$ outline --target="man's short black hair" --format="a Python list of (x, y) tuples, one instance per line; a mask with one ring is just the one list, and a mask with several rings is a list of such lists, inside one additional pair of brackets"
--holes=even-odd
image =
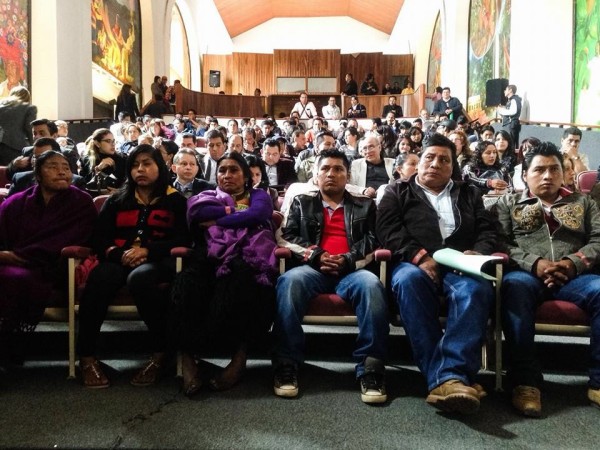
[(562, 169), (564, 166), (564, 160), (563, 155), (558, 148), (554, 143), (545, 141), (546, 142), (542, 142), (535, 146), (525, 154), (522, 164), (522, 174), (524, 175), (527, 171), (530, 166), (533, 159), (536, 156), (552, 157), (552, 156), (556, 157), (559, 161)]
[(318, 167), (320, 167), (322, 162), (325, 158), (330, 158), (341, 159), (347, 171), (350, 172), (350, 164), (347, 157), (345, 153), (337, 149), (328, 149), (321, 152), (318, 161)]
[(456, 147), (454, 143), (445, 136), (439, 133), (433, 133), (430, 137), (428, 141), (426, 149), (434, 146), (445, 147), (451, 150), (453, 162), (456, 157)]
[(575, 127), (569, 127), (564, 130), (562, 138), (564, 139), (568, 137), (568, 135), (572, 135), (579, 136), (581, 139), (582, 137), (582, 132), (579, 128)]
[(195, 135), (192, 133), (183, 133), (181, 136), (181, 138), (182, 140), (188, 138), (192, 138), (193, 142), (196, 143), (197, 139)]
[(56, 124), (52, 121), (48, 119), (36, 119), (30, 123), (30, 127), (45, 125), (47, 126), (49, 131), (51, 135), (57, 134), (58, 132), (58, 128)]
[(268, 147), (276, 147), (279, 149), (280, 146), (279, 145), (278, 139), (274, 137), (270, 138), (267, 138), (263, 143), (263, 149), (265, 149)]
[(328, 136), (332, 137), (335, 141), (335, 138), (332, 133), (328, 130), (324, 130), (320, 132), (315, 136), (315, 146), (317, 147), (323, 142), (325, 137)]
[(61, 152), (61, 148), (57, 141), (55, 139), (46, 137), (41, 137), (43, 138), (39, 138), (33, 143), (33, 147), (38, 147), (50, 146), (52, 150), (56, 151)]
[(207, 141), (211, 139), (217, 139), (217, 138), (221, 139), (224, 144), (226, 141), (226, 139), (224, 135), (219, 131), (215, 129), (208, 131), (205, 135), (205, 139), (206, 137)]

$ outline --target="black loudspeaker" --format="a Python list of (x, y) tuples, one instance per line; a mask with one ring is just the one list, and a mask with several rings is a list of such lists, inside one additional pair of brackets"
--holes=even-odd
[(491, 79), (486, 82), (486, 100), (485, 104), (487, 107), (491, 107), (505, 104), (507, 100), (504, 95), (504, 91), (508, 84), (508, 79), (498, 78), (500, 79)]
[(209, 77), (209, 86), (212, 87), (216, 88), (220, 87), (220, 71), (216, 70), (210, 70)]

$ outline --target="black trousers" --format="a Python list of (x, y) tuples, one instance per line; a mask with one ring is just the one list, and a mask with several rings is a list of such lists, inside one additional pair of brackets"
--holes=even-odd
[(103, 261), (90, 272), (80, 304), (80, 313), (78, 343), (78, 352), (81, 357), (94, 356), (96, 349), (96, 343), (102, 323), (105, 319), (108, 307), (114, 299), (119, 289), (126, 285), (134, 300), (139, 313), (148, 328), (150, 336), (150, 351), (155, 352), (162, 352), (168, 349), (166, 334), (167, 319), (170, 294), (170, 289), (161, 289), (160, 285), (172, 281), (175, 274), (175, 261), (171, 258), (166, 258), (162, 261), (143, 264), (133, 269), (111, 262)]

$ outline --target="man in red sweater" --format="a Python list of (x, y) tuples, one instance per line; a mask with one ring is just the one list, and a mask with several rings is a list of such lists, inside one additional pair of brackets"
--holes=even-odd
[(310, 300), (320, 293), (335, 293), (353, 306), (358, 320), (359, 331), (356, 348), (353, 355), (356, 362), (356, 375), (361, 387), (361, 400), (366, 403), (383, 403), (387, 398), (384, 381), (385, 361), (387, 350), (387, 337), (389, 332), (388, 313), (384, 288), (375, 274), (369, 270), (377, 244), (375, 236), (375, 205), (371, 199), (364, 197), (355, 197), (347, 192), (345, 187), (349, 177), (349, 163), (344, 153), (337, 150), (323, 150), (317, 162), (318, 168), (317, 177), (318, 191), (298, 195), (293, 200), (283, 224), (277, 235), (279, 245), (290, 249), (298, 265), (281, 276), (277, 283), (277, 305), (273, 332), (275, 340), (274, 363), (274, 393), (282, 397), (296, 397), (298, 393), (297, 371), (303, 360), (304, 338), (301, 324)]

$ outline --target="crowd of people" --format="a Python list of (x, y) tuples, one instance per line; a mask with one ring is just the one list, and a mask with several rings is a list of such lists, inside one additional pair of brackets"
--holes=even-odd
[[(68, 245), (89, 245), (94, 253), (81, 303), (78, 348), (82, 383), (89, 388), (107, 388), (111, 383), (96, 355), (96, 341), (109, 304), (121, 287), (127, 286), (148, 329), (148, 362), (132, 377), (131, 384), (142, 387), (157, 382), (176, 349), (183, 352), (183, 392), (190, 397), (198, 394), (205, 383), (211, 390), (227, 390), (242, 380), (249, 352), (270, 337), (273, 355), (273, 390), (278, 397), (297, 397), (304, 352), (302, 321), (310, 301), (317, 293), (336, 293), (353, 307), (358, 320), (358, 335), (353, 355), (362, 402), (386, 403), (385, 371), (390, 301), (399, 311), (417, 363), (427, 382), (427, 403), (446, 412), (475, 413), (486, 391), (476, 381), (494, 294), (488, 281), (456, 272), (435, 261), (434, 252), (448, 247), (470, 256), (505, 251), (511, 258), (503, 284), (502, 320), (508, 346), (509, 379), (514, 407), (525, 416), (541, 416), (542, 369), (536, 359), (534, 344), (535, 305), (554, 296), (575, 304), (590, 314), (592, 331), (588, 399), (600, 407), (600, 276), (596, 275), (600, 254), (600, 216), (594, 199), (578, 192), (573, 175), (588, 168), (588, 159), (579, 150), (582, 132), (574, 127), (565, 129), (561, 146), (527, 137), (517, 149), (513, 123), (502, 129), (472, 126), (462, 115), (462, 106), (445, 87), (432, 117), (425, 109), (412, 121), (404, 120), (393, 95), (379, 117), (360, 122), (353, 116), (339, 117), (334, 130), (303, 93), (285, 121), (230, 118), (224, 125), (211, 115), (200, 119), (194, 110), (177, 114), (170, 125), (161, 118), (122, 109), (114, 126), (96, 129), (84, 144), (72, 142), (65, 122), (35, 119), (35, 111), (26, 110), (32, 144), (12, 153), (6, 168), (12, 182), (9, 196), (0, 205), (0, 358), (11, 359), (23, 332), (33, 330), (40, 319), (48, 292), (66, 281), (60, 251)], [(232, 360), (222, 371), (205, 377), (197, 362), (218, 343), (228, 346)], [(372, 254), (381, 247), (391, 250), (390, 291), (380, 283)], [(176, 246), (193, 246), (194, 255), (178, 275), (169, 251)], [(279, 277), (274, 252), (277, 246), (290, 249), (294, 267)], [(440, 295), (446, 299), (448, 311), (445, 328), (440, 326)], [(110, 195), (98, 213), (91, 197)], [(28, 104), (27, 95), (15, 92), (15, 104)], [(484, 208), (484, 197), (494, 197), (494, 211)], [(340, 116), (334, 99), (323, 109)], [(378, 89), (370, 76), (364, 89)]]

